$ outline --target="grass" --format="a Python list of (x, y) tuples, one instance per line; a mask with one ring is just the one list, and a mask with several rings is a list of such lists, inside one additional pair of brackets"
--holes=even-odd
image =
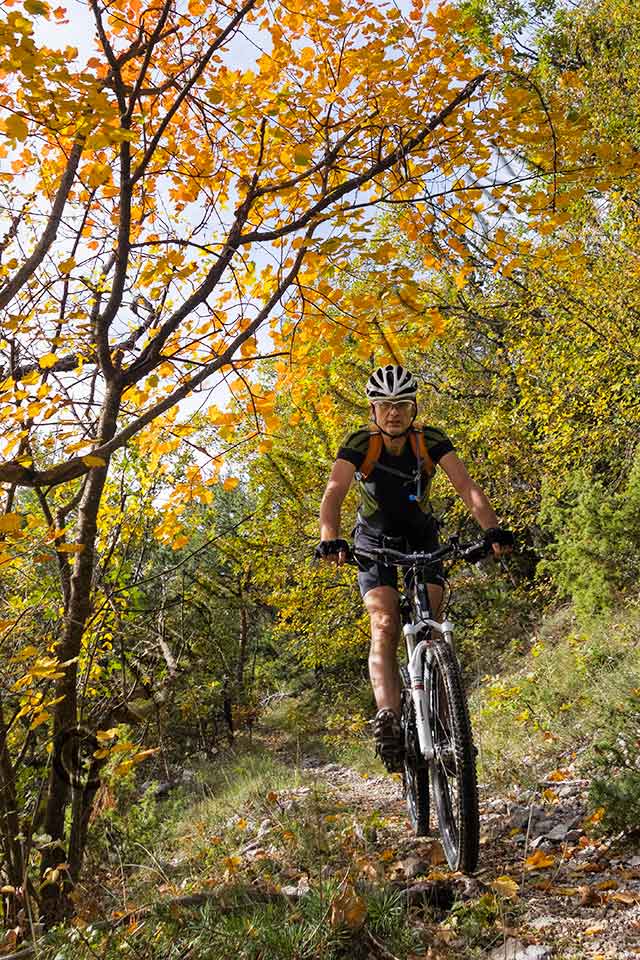
[(636, 603), (623, 609), (615, 618), (594, 619), (587, 628), (581, 628), (566, 609), (541, 626), (524, 661), (521, 656), (498, 675), (484, 677), (471, 699), (474, 726), (480, 749), (482, 781), (496, 789), (508, 789), (515, 785), (533, 787), (559, 763), (573, 763), (577, 772), (592, 773), (598, 767), (599, 745), (605, 736), (620, 728), (628, 711), (637, 712), (637, 692), (640, 687), (640, 653), (636, 640), (640, 626), (640, 609)]
[[(165, 960), (228, 960), (231, 956), (240, 960), (364, 960), (368, 956), (367, 931), (389, 946), (394, 956), (405, 958), (420, 945), (407, 920), (406, 907), (397, 893), (380, 884), (360, 884), (360, 864), (377, 856), (374, 843), (354, 812), (348, 810), (324, 787), (313, 783), (304, 772), (273, 757), (258, 741), (237, 756), (231, 756), (202, 772), (205, 798), (171, 808), (171, 820), (164, 824), (164, 837), (155, 845), (147, 840), (148, 864), (120, 880), (126, 885), (120, 906), (123, 911), (163, 901), (150, 912), (116, 930), (98, 930), (89, 925), (52, 931), (41, 954), (43, 960), (69, 960), (161, 957)], [(205, 891), (212, 898), (202, 906), (180, 906), (175, 901), (187, 894)], [(178, 871), (167, 872), (167, 858), (178, 856)], [(335, 903), (341, 903), (341, 912), (336, 917)], [(299, 892), (294, 896), (287, 891), (288, 886)]]

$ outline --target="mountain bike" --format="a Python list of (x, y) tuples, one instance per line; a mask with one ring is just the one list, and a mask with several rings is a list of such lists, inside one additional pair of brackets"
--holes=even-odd
[(430, 781), (444, 852), (450, 869), (471, 873), (476, 868), (479, 849), (479, 811), (476, 769), (476, 755), (466, 697), (453, 639), (454, 626), (447, 616), (440, 623), (431, 616), (427, 588), (422, 575), (426, 567), (440, 560), (476, 562), (489, 554), (492, 548), (483, 540), (462, 545), (457, 537), (451, 537), (446, 543), (429, 553), (420, 552), (406, 553), (384, 546), (355, 552), (355, 560), (372, 560), (401, 568), (406, 571), (400, 605), (407, 662), (401, 669), (401, 726), (404, 739), (403, 786), (409, 817), (416, 836), (425, 836), (429, 829), (430, 807), (429, 787)]

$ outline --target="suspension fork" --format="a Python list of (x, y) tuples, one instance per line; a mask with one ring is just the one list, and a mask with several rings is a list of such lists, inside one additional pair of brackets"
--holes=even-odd
[(430, 667), (433, 656), (432, 642), (424, 639), (415, 644), (415, 635), (427, 626), (440, 633), (445, 641), (453, 646), (453, 625), (448, 619), (440, 623), (429, 618), (425, 618), (417, 623), (408, 623), (404, 625), (403, 632), (409, 656), (407, 665), (411, 686), (411, 693), (416, 715), (416, 724), (421, 753), (427, 761), (433, 760), (435, 753), (432, 732), (428, 714), (428, 709), (431, 693), (431, 672)]

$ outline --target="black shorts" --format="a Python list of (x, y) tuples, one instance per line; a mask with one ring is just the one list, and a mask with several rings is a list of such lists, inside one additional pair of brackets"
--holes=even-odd
[[(404, 538), (391, 538), (371, 529), (358, 524), (353, 532), (355, 552), (360, 550), (366, 552), (370, 549), (386, 546), (404, 552), (418, 549), (426, 552), (436, 549), (439, 544), (437, 529), (434, 524), (433, 530), (429, 537), (423, 539), (419, 547), (410, 546)], [(362, 598), (372, 588), (380, 586), (388, 586), (398, 589), (398, 567), (372, 561), (363, 569), (361, 568), (367, 561), (359, 561), (358, 582)], [(442, 586), (444, 582), (444, 574), (442, 562), (438, 561), (423, 569), (423, 582)], [(407, 571), (404, 578), (411, 573)]]

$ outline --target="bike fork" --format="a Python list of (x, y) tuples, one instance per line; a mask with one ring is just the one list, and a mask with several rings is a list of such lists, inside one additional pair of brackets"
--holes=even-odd
[(431, 729), (428, 719), (428, 706), (430, 698), (430, 670), (423, 669), (423, 656), (429, 657), (428, 643), (424, 639), (417, 644), (412, 652), (407, 665), (411, 683), (411, 692), (416, 714), (416, 724), (421, 753), (427, 761), (433, 760), (435, 753)]

